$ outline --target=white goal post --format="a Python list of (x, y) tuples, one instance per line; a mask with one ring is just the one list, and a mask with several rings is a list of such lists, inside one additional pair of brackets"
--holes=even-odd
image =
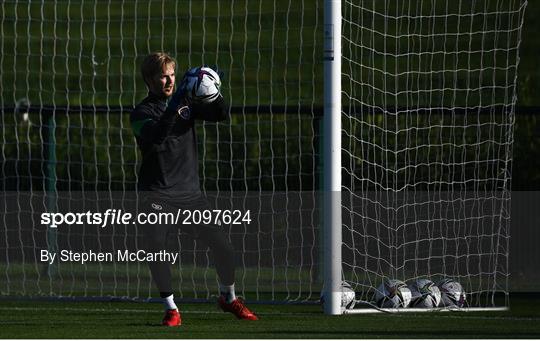
[(341, 251), (342, 243), (341, 194), (341, 167), (342, 163), (341, 154), (341, 84), (342, 80), (341, 69), (341, 36), (342, 28), (341, 1), (326, 0), (324, 10), (324, 128), (323, 134), (324, 138), (324, 185), (323, 219), (324, 237), (324, 295), (326, 299), (324, 303), (324, 313), (333, 315), (342, 313), (341, 301), (342, 263)]

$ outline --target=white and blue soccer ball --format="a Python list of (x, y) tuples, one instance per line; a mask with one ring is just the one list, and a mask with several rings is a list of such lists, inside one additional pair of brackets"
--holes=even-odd
[(205, 104), (210, 103), (217, 99), (220, 94), (221, 81), (218, 73), (209, 67), (203, 66), (190, 69), (185, 74), (179, 86), (184, 92), (186, 97), (194, 103), (201, 103)]
[(438, 287), (430, 280), (425, 278), (416, 280), (409, 286), (412, 295), (411, 302), (410, 306), (418, 308), (434, 308), (438, 307), (441, 301), (441, 293)]
[(457, 308), (461, 308), (466, 306), (466, 294), (461, 284), (454, 280), (449, 278), (445, 278), (438, 282), (437, 285), (441, 293), (441, 301), (440, 305), (444, 307)]
[[(341, 307), (347, 309), (353, 309), (355, 305), (356, 301), (355, 300), (355, 292), (349, 283), (343, 281), (341, 287)], [(324, 305), (325, 299), (325, 291), (321, 292), (320, 302), (323, 306)]]
[(385, 308), (404, 308), (408, 307), (411, 301), (411, 291), (403, 281), (395, 279), (387, 279), (375, 290), (375, 300), (378, 307)]
[(347, 309), (351, 309), (354, 308), (355, 302), (355, 292), (352, 288), (350, 284), (344, 281), (341, 287), (342, 292), (341, 301), (341, 306)]

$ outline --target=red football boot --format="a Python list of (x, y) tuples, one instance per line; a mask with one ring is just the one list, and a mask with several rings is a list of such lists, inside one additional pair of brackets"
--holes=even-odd
[(230, 312), (235, 315), (238, 319), (249, 320), (254, 320), (252, 321), (258, 320), (258, 317), (246, 307), (243, 301), (238, 298), (233, 301), (234, 302), (228, 303), (226, 302), (224, 296), (219, 296), (218, 303), (221, 309), (225, 312)]
[(181, 325), (181, 317), (179, 312), (175, 309), (168, 309), (170, 310), (166, 310), (165, 315), (162, 321), (162, 325), (172, 327)]

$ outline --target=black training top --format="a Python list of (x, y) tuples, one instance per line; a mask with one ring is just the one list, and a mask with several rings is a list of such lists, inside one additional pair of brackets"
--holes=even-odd
[(197, 142), (195, 126), (195, 119), (200, 119), (215, 122), (224, 120), (228, 117), (225, 102), (221, 96), (212, 103), (204, 105), (190, 105), (190, 111), (184, 111), (181, 116), (175, 110), (166, 110), (167, 101), (150, 93), (133, 111), (130, 116), (130, 122), (142, 155), (142, 161), (137, 188), (142, 191), (152, 191), (178, 199), (183, 198), (189, 199), (200, 194), (200, 188), (198, 170), (198, 159)]

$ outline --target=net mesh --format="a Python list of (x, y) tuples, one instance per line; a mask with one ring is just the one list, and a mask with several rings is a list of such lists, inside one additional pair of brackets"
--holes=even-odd
[[(321, 83), (318, 38), (321, 12), (318, 1), (219, 1), (136, 1), (61, 0), (52, 2), (3, 1), (0, 5), (0, 55), (1, 181), (0, 291), (6, 295), (33, 295), (150, 297), (154, 289), (146, 265), (134, 262), (114, 262), (90, 263), (64, 262), (49, 268), (40, 259), (40, 250), (63, 250), (106, 252), (141, 248), (141, 236), (131, 226), (64, 226), (52, 231), (40, 223), (40, 212), (63, 210), (75, 212), (103, 212), (108, 208), (136, 210), (137, 195), (135, 189), (140, 158), (129, 122), (129, 111), (148, 94), (138, 68), (143, 58), (152, 51), (161, 50), (171, 53), (177, 60), (177, 72), (180, 77), (189, 67), (205, 64), (218, 67), (222, 72), (222, 93), (231, 105), (230, 122), (217, 124), (201, 123), (197, 124), (202, 189), (223, 209), (252, 210), (252, 224), (224, 227), (236, 250), (238, 292), (251, 299), (284, 300), (303, 300), (311, 297), (317, 264), (316, 238), (317, 218), (314, 201), (316, 185), (318, 126), (316, 119)], [(171, 242), (170, 249), (180, 251), (180, 263), (175, 265), (174, 278), (177, 297), (208, 298), (217, 291), (213, 261), (204, 245), (181, 234)]]
[[(40, 250), (112, 251), (141, 248), (141, 237), (133, 227), (116, 224), (103, 229), (88, 225), (61, 227), (54, 231), (40, 223), (40, 212), (63, 210), (76, 212), (137, 209), (135, 187), (140, 159), (129, 123), (129, 111), (148, 94), (138, 67), (147, 53), (162, 49), (177, 57), (177, 73), (199, 64), (217, 65), (224, 73), (222, 91), (232, 106), (229, 123), (198, 123), (201, 187), (220, 208), (251, 209), (253, 224), (224, 227), (237, 252), (237, 291), (249, 299), (280, 301), (318, 300), (321, 282), (319, 221), (320, 117), (322, 102), (322, 1), (265, 0), (139, 1), (62, 0), (51, 2), (4, 1), (0, 3), (0, 102), (1, 112), (0, 291), (2, 295), (26, 295), (149, 298), (155, 293), (146, 265), (137, 262), (63, 263), (50, 267), (40, 260)], [(495, 292), (507, 293), (511, 153), (519, 43), (526, 0), (428, 1), (343, 1), (342, 41), (343, 131), (343, 272), (361, 300), (370, 301), (374, 289), (383, 278), (455, 277), (475, 296), (474, 305), (490, 305)], [(180, 261), (173, 269), (178, 298), (210, 298), (216, 291), (216, 279), (207, 247), (181, 234), (171, 240), (171, 248), (179, 251)]]
[(510, 196), (513, 131), (518, 53), (525, 1), (434, 1), (345, 1), (343, 9), (343, 109), (342, 113), (343, 201), (343, 262), (345, 279), (355, 284), (361, 300), (372, 302), (375, 288), (385, 279), (408, 281), (426, 277), (435, 281), (447, 277), (457, 279), (471, 295), (471, 304), (475, 306), (492, 306), (497, 292), (507, 294)]

